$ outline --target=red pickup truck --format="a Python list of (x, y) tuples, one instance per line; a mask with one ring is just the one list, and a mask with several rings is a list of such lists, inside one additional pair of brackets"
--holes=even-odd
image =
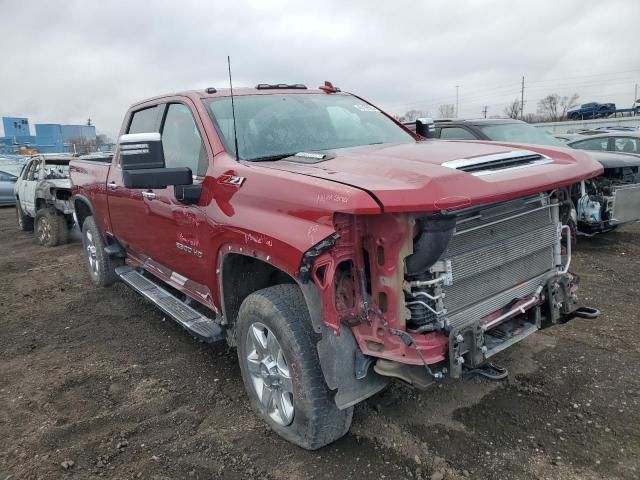
[(362, 98), (342, 92), (328, 83), (315, 91), (300, 85), (262, 85), (233, 92), (213, 88), (158, 97), (133, 105), (125, 116), (117, 150), (112, 159), (72, 160), (70, 169), (76, 220), (81, 229), (89, 274), (96, 285), (105, 286), (121, 279), (192, 333), (205, 341), (227, 340), (237, 350), (244, 383), (255, 410), (284, 438), (307, 449), (319, 448), (344, 435), (350, 426), (354, 404), (381, 390), (392, 377), (421, 388), (446, 377), (458, 378), (471, 371), (499, 378), (489, 362), (492, 356), (541, 328), (573, 318), (597, 316), (592, 309), (576, 308), (576, 277), (569, 272), (572, 235), (569, 225), (574, 210), (566, 187), (601, 173), (603, 168), (582, 151), (481, 142), (447, 142), (423, 139)]

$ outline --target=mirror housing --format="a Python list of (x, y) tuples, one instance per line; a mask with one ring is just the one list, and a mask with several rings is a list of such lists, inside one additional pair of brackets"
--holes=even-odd
[(165, 168), (165, 161), (160, 133), (155, 132), (153, 133), (125, 134), (120, 137), (119, 142), (120, 165), (122, 170), (151, 169)]
[(193, 181), (191, 169), (187, 167), (166, 168), (160, 132), (129, 134), (122, 135), (119, 140), (119, 159), (123, 177), (123, 183), (126, 188), (153, 189), (165, 188), (171, 185), (191, 185)]
[(143, 189), (161, 189), (170, 186), (175, 186), (192, 185), (193, 179), (191, 169), (187, 167), (177, 167), (173, 168), (156, 168), (129, 170), (123, 170), (123, 183), (126, 188)]
[(435, 138), (435, 123), (432, 118), (420, 118), (416, 120), (416, 133), (421, 136), (425, 138)]

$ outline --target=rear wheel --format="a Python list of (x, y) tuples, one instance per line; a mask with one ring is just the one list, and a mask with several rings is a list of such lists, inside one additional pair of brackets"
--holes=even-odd
[(67, 222), (63, 215), (52, 209), (41, 209), (36, 213), (35, 224), (36, 237), (39, 244), (45, 246), (51, 247), (66, 243), (68, 239), (69, 230)]
[(17, 221), (19, 229), (23, 231), (34, 231), (34, 223), (33, 218), (28, 215), (22, 210), (19, 199), (16, 199), (16, 207)]
[(318, 357), (315, 337), (303, 295), (296, 285), (284, 284), (260, 290), (248, 296), (241, 305), (237, 320), (238, 354), (243, 380), (253, 407), (275, 432), (287, 440), (306, 449), (314, 450), (335, 441), (347, 432), (351, 423), (353, 407), (341, 410), (336, 405), (332, 393), (325, 383)]
[(91, 215), (84, 219), (82, 226), (82, 234), (83, 248), (88, 271), (93, 282), (96, 286), (103, 287), (110, 286), (116, 281), (117, 276), (114, 270), (125, 262), (120, 259), (114, 259), (108, 256), (104, 249), (105, 245), (94, 219)]

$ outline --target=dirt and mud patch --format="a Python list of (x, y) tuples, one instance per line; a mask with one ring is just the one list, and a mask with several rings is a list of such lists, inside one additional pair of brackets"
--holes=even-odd
[(499, 384), (476, 378), (460, 382), (446, 381), (424, 393), (395, 384), (378, 396), (357, 406), (350, 434), (337, 442), (316, 452), (306, 452), (279, 439), (250, 409), (239, 374), (236, 353), (225, 346), (199, 343), (123, 285), (101, 290), (89, 284), (78, 241), (55, 248), (37, 247), (32, 234), (16, 231), (14, 209), (1, 208), (0, 217), (0, 480), (77, 478), (154, 479), (382, 479), (640, 479), (640, 300), (640, 227), (632, 226), (592, 239), (580, 239), (571, 269), (580, 274), (582, 301), (604, 311), (599, 321), (578, 320), (538, 333), (500, 355), (497, 361), (512, 372), (508, 380)]

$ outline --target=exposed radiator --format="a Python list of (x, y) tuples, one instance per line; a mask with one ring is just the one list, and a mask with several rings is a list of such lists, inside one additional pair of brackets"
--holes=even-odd
[(455, 234), (441, 259), (450, 261), (451, 266), (452, 284), (444, 287), (444, 306), (447, 311), (447, 325), (451, 328), (459, 326), (469, 320), (476, 320), (505, 306), (514, 300), (531, 296), (550, 271), (555, 271), (554, 247), (559, 248), (560, 232), (558, 205), (549, 203), (547, 197), (534, 197), (479, 210), (467, 212), (458, 218)]

